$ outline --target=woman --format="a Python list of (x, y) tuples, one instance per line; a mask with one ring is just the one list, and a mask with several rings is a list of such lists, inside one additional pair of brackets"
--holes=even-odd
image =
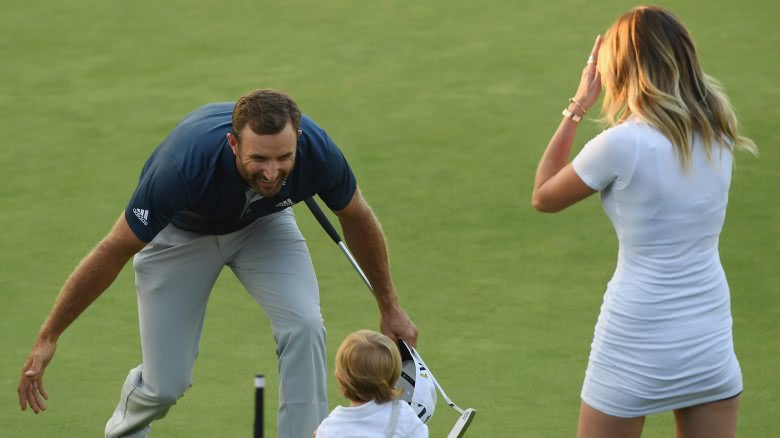
[[(757, 152), (754, 142), (738, 134), (736, 117), (717, 81), (701, 72), (693, 42), (680, 21), (663, 8), (639, 6), (622, 15), (595, 43), (575, 95), (563, 113), (564, 117), (537, 166), (532, 205), (542, 212), (557, 212), (600, 190), (603, 206), (617, 233), (619, 244), (617, 268), (607, 288), (596, 327), (581, 397), (582, 401), (578, 430), (578, 437), (640, 437), (646, 414), (674, 410), (678, 437), (734, 437), (740, 394), (742, 390), (741, 370), (733, 349), (729, 289), (718, 255), (718, 241), (725, 215), (735, 148)], [(571, 163), (567, 163), (578, 122), (597, 100), (604, 86), (602, 111), (609, 128), (587, 143)]]

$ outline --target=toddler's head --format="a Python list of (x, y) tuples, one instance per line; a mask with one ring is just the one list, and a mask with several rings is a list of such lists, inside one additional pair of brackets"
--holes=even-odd
[(384, 335), (370, 330), (361, 330), (348, 335), (339, 348), (336, 355), (336, 369), (335, 374), (340, 388), (345, 397), (356, 402), (367, 402), (373, 400), (379, 403), (383, 403), (398, 398), (403, 390), (393, 387), (401, 374), (401, 357), (397, 346), (391, 339)]

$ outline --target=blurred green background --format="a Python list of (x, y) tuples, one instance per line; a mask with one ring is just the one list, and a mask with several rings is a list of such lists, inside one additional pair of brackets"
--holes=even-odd
[[(575, 435), (580, 391), (595, 319), (616, 258), (616, 239), (596, 196), (559, 215), (541, 215), (529, 206), (535, 166), (575, 86), (595, 36), (635, 3), (619, 1), (368, 1), (346, 0), (273, 2), (139, 1), (120, 2), (89, 0), (74, 2), (4, 0), (0, 22), (0, 168), (4, 177), (0, 189), (0, 437), (99, 437), (117, 401), (125, 374), (141, 360), (132, 269), (126, 268), (117, 281), (61, 338), (57, 355), (45, 374), (50, 407), (42, 416), (19, 412), (16, 389), (21, 365), (62, 283), (80, 259), (107, 231), (129, 200), (145, 158), (187, 112), (206, 102), (233, 100), (251, 89), (269, 87), (285, 90), (336, 140), (350, 161), (364, 193), (383, 223), (390, 247), (395, 281), (403, 304), (420, 329), (419, 350), (455, 403), (479, 410), (468, 437), (562, 437)], [(759, 144), (761, 157), (739, 154), (720, 251), (732, 290), (736, 349), (743, 368), (745, 386), (739, 419), (739, 437), (765, 437), (777, 435), (780, 342), (779, 252), (780, 217), (776, 194), (779, 186), (780, 54), (780, 4), (775, 0), (660, 1), (684, 21), (698, 44), (704, 70), (722, 80), (741, 118), (743, 132)], [(267, 375), (267, 436), (274, 436), (278, 377), (269, 321), (227, 270), (212, 295), (195, 372), (195, 384), (153, 431), (153, 437), (250, 436), (253, 422), (253, 378), (257, 372)], [(303, 206), (296, 206), (300, 226), (308, 239), (318, 273), (328, 335), (329, 367), (342, 337), (358, 328), (377, 328), (377, 308), (354, 272)], [(430, 426), (431, 437), (444, 437), (458, 416), (441, 401)], [(645, 437), (673, 436), (672, 416), (668, 414), (648, 418)], [(591, 120), (580, 127), (575, 149), (600, 130)], [(331, 408), (344, 402), (332, 378), (329, 384)]]

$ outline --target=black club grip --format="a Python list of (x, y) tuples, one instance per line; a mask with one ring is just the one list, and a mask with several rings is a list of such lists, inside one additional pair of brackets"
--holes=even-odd
[(333, 226), (325, 214), (317, 203), (313, 198), (308, 198), (304, 200), (304, 201), (307, 206), (322, 227), (335, 243), (337, 244), (342, 241), (342, 238)]

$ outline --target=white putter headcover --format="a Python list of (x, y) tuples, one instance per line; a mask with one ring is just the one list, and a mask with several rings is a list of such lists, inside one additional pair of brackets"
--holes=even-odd
[(417, 355), (412, 353), (412, 347), (409, 347), (403, 340), (399, 340), (398, 343), (402, 361), (402, 368), (401, 375), (395, 387), (401, 388), (404, 392), (401, 397), (406, 402), (411, 406), (423, 423), (427, 423), (434, 413), (437, 399), (436, 387), (429, 373), (424, 364), (416, 359)]

